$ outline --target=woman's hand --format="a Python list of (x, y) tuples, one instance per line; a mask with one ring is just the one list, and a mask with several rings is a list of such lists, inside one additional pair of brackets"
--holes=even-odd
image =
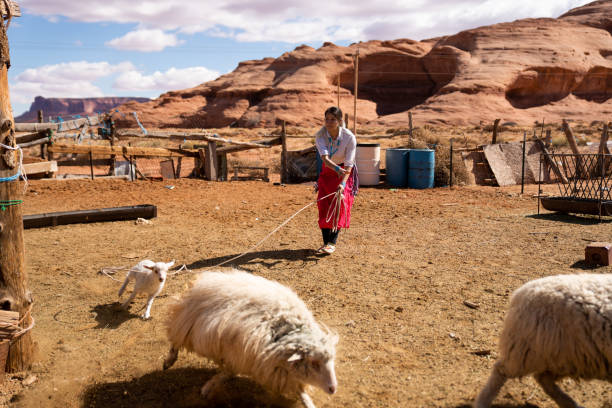
[(339, 177), (343, 177), (347, 172), (347, 170), (339, 166), (337, 166), (336, 165), (335, 170)]

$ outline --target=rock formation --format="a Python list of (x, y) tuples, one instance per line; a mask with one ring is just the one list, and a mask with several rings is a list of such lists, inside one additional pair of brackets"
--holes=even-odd
[(353, 55), (359, 50), (359, 75), (357, 117), (359, 126), (376, 125), (405, 126), (409, 109), (420, 123), (473, 124), (498, 118), (527, 125), (537, 120), (559, 121), (563, 118), (587, 120), (609, 120), (612, 116), (612, 13), (612, 0), (594, 2), (572, 10), (556, 19), (546, 18), (525, 19), (467, 30), (454, 35), (417, 42), (409, 39), (363, 42), (346, 47), (326, 43), (318, 49), (303, 45), (278, 57), (241, 62), (233, 72), (191, 89), (169, 92), (150, 102), (125, 104), (120, 109), (125, 112), (136, 111), (145, 126), (193, 128), (235, 126), (247, 127), (276, 126), (282, 121), (299, 126), (319, 126), (322, 122), (322, 113), (327, 106), (336, 104), (340, 85), (340, 107), (350, 115), (352, 124), (354, 83)]
[(27, 112), (15, 118), (15, 122), (21, 123), (28, 122), (36, 122), (38, 119), (38, 111), (42, 109), (44, 117), (44, 121), (48, 121), (49, 116), (56, 118), (58, 115), (68, 120), (71, 116), (78, 115), (85, 116), (94, 114), (98, 112), (106, 112), (120, 105), (130, 101), (142, 102), (146, 102), (150, 100), (149, 98), (123, 97), (78, 98), (45, 98), (41, 96), (37, 96)]

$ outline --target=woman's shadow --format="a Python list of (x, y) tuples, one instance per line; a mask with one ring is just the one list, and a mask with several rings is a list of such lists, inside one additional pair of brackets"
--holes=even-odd
[(317, 255), (316, 251), (312, 249), (285, 249), (281, 250), (274, 250), (250, 252), (240, 256), (242, 254), (235, 254), (199, 260), (187, 265), (187, 269), (201, 269), (216, 266), (223, 263), (223, 266), (239, 266), (244, 270), (246, 266), (259, 264), (268, 268), (272, 268), (283, 261), (296, 262), (301, 262), (299, 266), (303, 267), (310, 263), (317, 263), (321, 257)]

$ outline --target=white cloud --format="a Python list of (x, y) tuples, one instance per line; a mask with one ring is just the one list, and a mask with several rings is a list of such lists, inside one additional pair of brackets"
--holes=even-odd
[(106, 45), (122, 50), (129, 50), (147, 52), (152, 52), (161, 51), (165, 48), (175, 46), (181, 43), (177, 38), (175, 34), (167, 34), (160, 29), (138, 29), (140, 30), (130, 32), (122, 37), (106, 42)]
[[(350, 2), (331, 2), (323, 0), (313, 0), (306, 2), (299, 0), (223, 0), (216, 2), (206, 2), (199, 0), (140, 0), (137, 7), (126, 7), (124, 0), (92, 0), (76, 3), (71, 0), (21, 0), (20, 5), (26, 12), (51, 17), (61, 15), (77, 21), (98, 22), (135, 23), (151, 28), (165, 31), (174, 30), (190, 34), (215, 29), (213, 33), (229, 35), (240, 41), (266, 41), (305, 42), (350, 40), (389, 39), (402, 37), (415, 39), (452, 34), (458, 31), (476, 26), (530, 17), (556, 17), (574, 7), (586, 4), (589, 0), (392, 0), (380, 3), (369, 0), (357, 0)], [(120, 44), (136, 44), (139, 30), (114, 41)], [(160, 33), (163, 37), (167, 43), (173, 35)], [(130, 34), (134, 37), (133, 41), (127, 41)], [(150, 45), (151, 41), (142, 42)]]
[(191, 67), (182, 69), (172, 68), (163, 73), (158, 71), (150, 75), (145, 75), (135, 70), (125, 72), (118, 76), (113, 85), (113, 88), (126, 91), (135, 90), (158, 90), (165, 91), (183, 89), (193, 87), (205, 82), (215, 79), (220, 75), (217, 71), (210, 70), (204, 67)]
[(102, 90), (92, 82), (119, 73), (134, 70), (133, 64), (129, 62), (124, 62), (114, 65), (104, 62), (96, 62), (76, 61), (27, 69), (15, 77), (10, 83), (10, 89), (11, 101), (19, 103), (27, 103), (32, 101), (36, 95), (41, 95), (47, 97), (97, 97), (104, 96)]

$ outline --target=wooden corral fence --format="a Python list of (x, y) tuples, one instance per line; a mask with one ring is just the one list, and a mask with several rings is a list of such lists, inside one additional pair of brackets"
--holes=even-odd
[[(137, 158), (161, 158), (178, 159), (177, 169), (174, 171), (174, 161), (171, 172), (176, 177), (180, 176), (182, 159), (186, 157), (195, 159), (195, 175), (211, 180), (228, 180), (227, 169), (227, 154), (258, 148), (267, 148), (283, 144), (284, 132), (282, 136), (248, 142), (229, 140), (203, 131), (189, 132), (168, 132), (158, 131), (140, 132), (116, 129), (110, 113), (102, 116), (95, 116), (56, 123), (24, 123), (16, 124), (16, 132), (27, 132), (16, 137), (18, 145), (23, 149), (40, 146), (40, 156), (49, 161), (24, 165), (24, 170), (30, 174), (37, 173), (50, 174), (58, 170), (58, 166), (90, 166), (91, 178), (94, 178), (94, 166), (109, 166), (108, 174), (112, 176), (115, 169), (117, 157), (123, 157), (130, 165), (129, 176), (133, 179), (139, 175), (144, 178), (146, 177), (135, 164)], [(180, 147), (140, 147), (119, 145), (119, 140), (134, 139), (159, 139), (169, 141), (201, 141), (207, 143), (188, 148)], [(109, 141), (108, 145), (91, 145), (77, 144), (88, 138), (96, 138), (95, 134), (88, 129), (98, 125), (97, 137)], [(54, 155), (69, 154), (71, 159), (57, 162), (53, 160)], [(60, 141), (65, 138), (73, 138), (76, 144), (64, 143)], [(43, 113), (39, 111), (39, 122)], [(74, 134), (75, 129), (80, 133)], [(75, 158), (78, 154), (81, 158)]]

